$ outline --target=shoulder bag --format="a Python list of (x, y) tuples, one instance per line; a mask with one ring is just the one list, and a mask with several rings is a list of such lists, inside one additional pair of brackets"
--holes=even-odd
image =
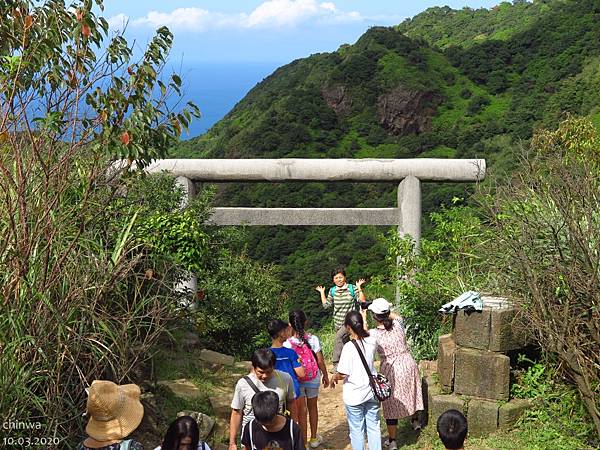
[(355, 340), (350, 341), (353, 343), (359, 355), (365, 369), (367, 373), (372, 390), (375, 396), (379, 401), (383, 401), (387, 399), (391, 396), (391, 386), (389, 380), (382, 374), (373, 375), (370, 370), (367, 363), (365, 358), (360, 348)]

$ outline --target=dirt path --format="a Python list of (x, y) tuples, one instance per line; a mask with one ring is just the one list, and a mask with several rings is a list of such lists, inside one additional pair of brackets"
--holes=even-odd
[[(324, 437), (324, 443), (318, 449), (325, 450), (351, 450), (349, 439), (349, 432), (342, 397), (342, 385), (338, 384), (335, 389), (321, 387), (318, 403), (319, 409), (319, 433)], [(228, 435), (228, 422), (230, 411), (230, 403), (236, 381), (248, 372), (249, 362), (237, 363), (227, 375), (221, 378), (221, 383), (214, 387), (211, 397), (211, 402), (217, 416), (219, 440), (225, 442)]]
[[(319, 416), (318, 433), (323, 436), (324, 441), (318, 450), (352, 450), (350, 443), (348, 426), (342, 396), (342, 383), (338, 383), (335, 389), (321, 387), (318, 400)], [(239, 378), (248, 373), (251, 366), (249, 361), (237, 363), (219, 375), (219, 382), (213, 387), (210, 399), (217, 418), (217, 426), (215, 437), (217, 442), (228, 442), (229, 417), (231, 412), (230, 405), (234, 387)], [(414, 432), (408, 423), (404, 425), (400, 423), (398, 429), (398, 442), (405, 445), (416, 444), (419, 434)], [(215, 446), (215, 450), (225, 450), (226, 446)], [(382, 431), (382, 437), (386, 435), (386, 431)], [(382, 422), (382, 430), (386, 427)]]
[(349, 432), (342, 397), (342, 385), (338, 384), (337, 388), (321, 388), (319, 395), (318, 405), (319, 409), (319, 433), (324, 437), (324, 443), (320, 448), (325, 450), (334, 449), (340, 449), (351, 450), (349, 439)]

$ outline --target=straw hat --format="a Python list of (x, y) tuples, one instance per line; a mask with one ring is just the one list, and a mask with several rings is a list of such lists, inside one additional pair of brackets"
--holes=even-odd
[(88, 392), (87, 407), (87, 413), (90, 417), (86, 430), (87, 434), (96, 441), (103, 441), (120, 440), (126, 437), (136, 429), (142, 420), (144, 412), (143, 406), (140, 401), (140, 389), (136, 384), (118, 385), (110, 381), (100, 380), (94, 380), (91, 385)]

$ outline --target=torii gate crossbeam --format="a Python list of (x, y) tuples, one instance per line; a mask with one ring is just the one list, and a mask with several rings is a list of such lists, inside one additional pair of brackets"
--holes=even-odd
[[(187, 194), (188, 199), (195, 195), (194, 182), (309, 182), (313, 181), (330, 182), (398, 182), (398, 203), (396, 208), (238, 208), (216, 208), (210, 221), (216, 225), (392, 225), (397, 224), (400, 236), (410, 235), (418, 251), (421, 232), (421, 181), (446, 182), (476, 182), (485, 179), (486, 162), (482, 159), (300, 159), (172, 159), (158, 160), (144, 169), (150, 173), (167, 171), (174, 175)], [(195, 280), (188, 280), (189, 289), (195, 289)]]
[(421, 205), (421, 181), (450, 182), (474, 182), (482, 180), (485, 176), (486, 165), (484, 159), (431, 159), (425, 158), (405, 159), (295, 159), (169, 159), (157, 161), (145, 169), (150, 173), (166, 171), (176, 176), (190, 196), (194, 195), (192, 182), (307, 182), (311, 181), (334, 182), (344, 181), (357, 182), (399, 182), (397, 208), (391, 208), (216, 208), (210, 221), (216, 225), (397, 225), (400, 235), (409, 234), (418, 244), (420, 239)]

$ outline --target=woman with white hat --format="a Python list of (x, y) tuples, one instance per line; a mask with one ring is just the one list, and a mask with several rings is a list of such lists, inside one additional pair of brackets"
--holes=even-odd
[(87, 413), (89, 420), (85, 430), (89, 437), (79, 444), (75, 450), (144, 450), (143, 444), (131, 439), (125, 439), (140, 425), (144, 412), (143, 406), (140, 401), (140, 389), (136, 384), (118, 385), (110, 381), (102, 380), (94, 380), (88, 390)]
[[(386, 442), (390, 450), (397, 450), (396, 433), (398, 419), (412, 416), (418, 411), (423, 410), (423, 403), (420, 372), (415, 361), (407, 348), (405, 332), (401, 317), (391, 311), (392, 306), (385, 298), (377, 298), (367, 307), (372, 313), (377, 326), (374, 330), (370, 330), (370, 334), (375, 338), (377, 351), (381, 357), (380, 372), (388, 378), (392, 388), (392, 395), (386, 400), (382, 402), (383, 410), (388, 430), (388, 438)], [(414, 429), (420, 428), (420, 422), (413, 420)]]

